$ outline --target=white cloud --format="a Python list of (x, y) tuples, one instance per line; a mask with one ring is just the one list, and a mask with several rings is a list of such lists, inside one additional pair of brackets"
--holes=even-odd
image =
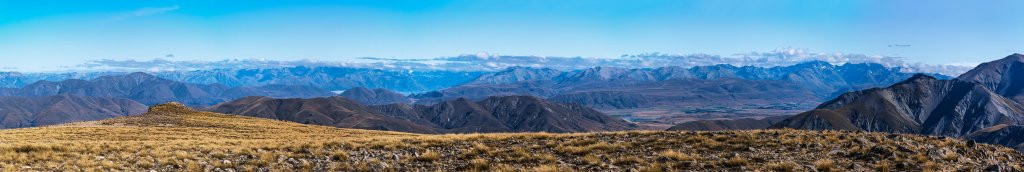
[(114, 17), (113, 16), (112, 20), (124, 20), (130, 18), (147, 16), (159, 14), (175, 11), (180, 9), (180, 6), (176, 5), (172, 5), (174, 6), (158, 7), (147, 7), (138, 9), (128, 12), (122, 14)]
[(150, 7), (139, 9), (135, 11), (131, 14), (138, 17), (151, 15), (169, 12), (174, 11), (179, 9), (181, 8), (177, 5), (173, 5), (175, 6), (161, 7)]

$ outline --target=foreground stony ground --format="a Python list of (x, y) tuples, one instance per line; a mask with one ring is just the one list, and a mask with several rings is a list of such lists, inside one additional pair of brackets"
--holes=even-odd
[(152, 108), (151, 113), (141, 116), (37, 128), (0, 130), (0, 168), (7, 171), (122, 170), (193, 171), (515, 171), (740, 171), (907, 171), (952, 170), (979, 171), (989, 169), (1011, 171), (1022, 171), (1022, 154), (1008, 148), (944, 138), (894, 134), (828, 131), (772, 130), (709, 132), (641, 131), (569, 134), (527, 133), (491, 134), (427, 135), (334, 128), (194, 111), (176, 105), (163, 105)]

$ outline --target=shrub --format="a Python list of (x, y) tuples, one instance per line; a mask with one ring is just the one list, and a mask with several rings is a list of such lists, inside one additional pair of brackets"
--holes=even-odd
[(836, 168), (835, 163), (833, 160), (825, 159), (821, 159), (814, 162), (815, 169), (816, 169), (820, 171), (831, 171), (835, 169)]
[(696, 157), (692, 155), (678, 152), (673, 150), (668, 150), (660, 152), (660, 156), (673, 160), (678, 161), (692, 161), (696, 159)]
[(767, 164), (768, 169), (775, 171), (789, 172), (796, 171), (796, 170), (799, 165), (795, 163), (791, 162), (775, 162)]
[(891, 170), (891, 168), (890, 164), (886, 161), (879, 161), (873, 164), (873, 168), (877, 171), (883, 172), (887, 172)]
[(613, 162), (613, 164), (618, 165), (630, 165), (640, 163), (643, 161), (639, 158), (634, 156), (622, 156), (624, 157), (616, 158)]
[(349, 159), (349, 154), (344, 150), (336, 150), (331, 153), (331, 158), (335, 160), (341, 161), (345, 161)]
[(441, 154), (431, 150), (427, 150), (420, 155), (416, 157), (417, 162), (418, 161), (422, 161), (427, 162), (436, 161), (440, 159), (441, 158)]
[(742, 157), (738, 156), (734, 156), (725, 161), (725, 165), (728, 166), (732, 167), (743, 166), (747, 164), (748, 162), (748, 160)]
[(486, 159), (481, 158), (477, 158), (470, 161), (470, 163), (474, 169), (481, 170), (487, 170), (490, 165), (490, 161)]

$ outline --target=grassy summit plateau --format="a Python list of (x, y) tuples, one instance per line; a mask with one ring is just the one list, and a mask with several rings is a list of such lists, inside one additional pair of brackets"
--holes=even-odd
[(145, 115), (33, 128), (0, 130), (0, 167), (5, 171), (98, 170), (217, 171), (276, 171), (289, 170), (312, 171), (624, 171), (752, 170), (773, 171), (878, 171), (967, 170), (999, 169), (1021, 171), (1023, 155), (1008, 148), (953, 139), (912, 135), (831, 131), (769, 130), (709, 132), (641, 131), (562, 134), (537, 133), (462, 134), (428, 135), (338, 128), (196, 111), (175, 103), (153, 106)]

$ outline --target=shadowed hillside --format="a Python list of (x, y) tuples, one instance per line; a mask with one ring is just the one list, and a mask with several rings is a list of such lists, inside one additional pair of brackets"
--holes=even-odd
[(347, 98), (337, 96), (325, 98), (299, 99), (279, 99), (263, 97), (249, 97), (219, 104), (205, 109), (214, 112), (292, 121), (301, 123), (334, 126), (339, 127), (423, 133), (475, 133), (498, 132), (571, 132), (616, 131), (634, 129), (635, 125), (618, 118), (609, 116), (595, 110), (580, 105), (555, 103), (531, 96), (517, 96), (493, 97), (477, 102), (461, 99), (442, 102), (431, 106), (421, 105), (395, 104), (371, 106), (366, 106)]
[(147, 106), (131, 100), (116, 98), (104, 98), (86, 97), (67, 95), (53, 95), (55, 96), (37, 97), (0, 97), (0, 128), (14, 128), (31, 127), (81, 121), (97, 120), (132, 115), (137, 115), (145, 112)]
[(209, 111), (221, 113), (290, 121), (307, 124), (312, 124), (338, 127), (411, 132), (422, 133), (438, 133), (436, 126), (418, 124), (406, 119), (381, 114), (358, 102), (342, 97), (336, 96), (332, 97), (305, 99), (278, 99), (266, 97), (248, 97), (216, 105), (207, 109)]
[(776, 116), (760, 119), (747, 118), (726, 120), (708, 120), (694, 121), (678, 124), (666, 130), (674, 131), (676, 130), (689, 131), (710, 131), (733, 130), (750, 130), (765, 129), (776, 123), (790, 117), (788, 116)]

